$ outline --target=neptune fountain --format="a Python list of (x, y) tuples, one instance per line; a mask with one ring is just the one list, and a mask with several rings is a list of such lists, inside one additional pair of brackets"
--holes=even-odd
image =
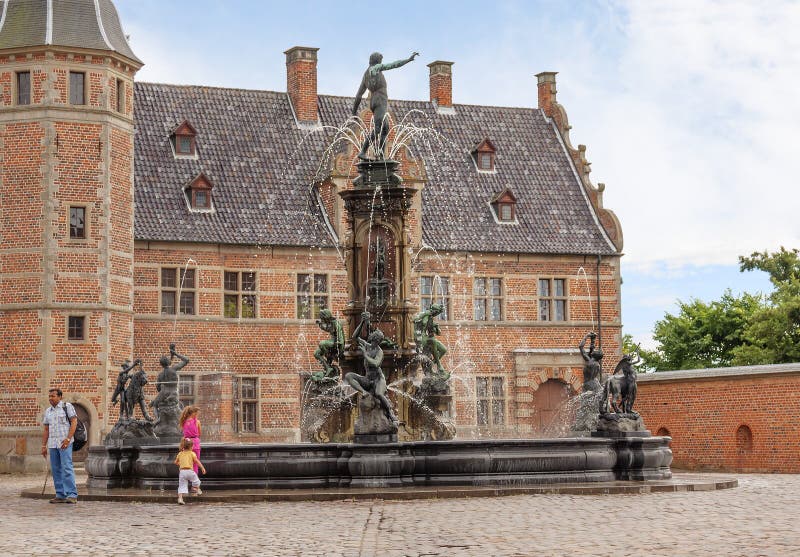
[[(313, 353), (320, 368), (303, 373), (301, 428), (307, 442), (294, 444), (205, 443), (202, 458), (208, 471), (203, 488), (305, 488), (522, 485), (623, 480), (657, 480), (671, 478), (669, 438), (651, 436), (633, 410), (635, 395), (635, 361), (627, 355), (618, 367), (623, 373), (601, 385), (600, 354), (590, 333), (579, 346), (585, 361), (584, 391), (571, 437), (551, 439), (459, 439), (452, 418), (452, 377), (441, 361), (448, 349), (439, 339), (437, 319), (443, 308), (434, 302), (420, 312), (411, 297), (410, 211), (419, 189), (404, 185), (387, 144), (389, 134), (386, 82), (382, 72), (412, 62), (417, 54), (385, 65), (378, 53), (372, 55), (353, 107), (356, 114), (363, 93), (369, 89), (373, 124), (363, 135), (353, 187), (340, 191), (347, 217), (347, 229), (342, 240), (349, 290), (341, 321), (328, 309), (320, 310), (318, 326), (328, 335)], [(111, 438), (105, 445), (92, 447), (86, 464), (89, 488), (172, 488), (177, 480), (172, 460), (175, 452), (174, 433), (167, 432), (162, 443), (157, 432), (138, 438)], [(402, 385), (393, 395), (406, 401), (396, 409), (387, 393), (389, 385)]]

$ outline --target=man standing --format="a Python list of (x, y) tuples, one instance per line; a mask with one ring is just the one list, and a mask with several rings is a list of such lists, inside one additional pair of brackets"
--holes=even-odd
[(385, 64), (382, 63), (383, 58), (382, 54), (375, 52), (370, 56), (369, 65), (363, 76), (362, 81), (357, 92), (352, 111), (352, 115), (357, 115), (363, 94), (368, 90), (370, 94), (370, 109), (373, 114), (373, 128), (364, 141), (358, 156), (362, 160), (368, 160), (367, 150), (371, 144), (380, 159), (385, 159), (384, 151), (386, 138), (389, 131), (389, 125), (387, 116), (388, 104), (387, 84), (382, 72), (400, 67), (414, 60), (419, 54), (414, 51), (409, 58)]
[(50, 500), (50, 503), (77, 503), (77, 491), (72, 456), (72, 448), (73, 438), (77, 425), (77, 415), (73, 406), (62, 401), (63, 392), (57, 388), (49, 389), (49, 402), (51, 406), (45, 411), (43, 422), (42, 456), (46, 458), (49, 452), (50, 465), (56, 494), (55, 498)]

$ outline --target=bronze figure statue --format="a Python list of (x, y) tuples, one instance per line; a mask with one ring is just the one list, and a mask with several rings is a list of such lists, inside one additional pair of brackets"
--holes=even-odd
[(125, 360), (121, 366), (121, 370), (118, 375), (116, 386), (112, 396), (111, 402), (112, 406), (116, 405), (119, 400), (120, 405), (120, 410), (119, 419), (125, 418), (129, 418), (126, 391), (127, 384), (130, 377), (130, 371), (135, 367), (141, 363), (141, 361), (137, 359), (133, 364), (129, 360)]
[[(597, 335), (593, 330), (585, 335), (579, 345), (579, 350), (584, 361), (583, 376), (584, 374), (583, 392), (591, 391), (597, 392), (603, 388), (600, 382), (602, 377), (602, 370), (600, 362), (603, 357), (603, 353), (601, 349), (596, 347), (595, 342)], [(585, 349), (587, 338), (590, 342), (588, 353)]]
[(386, 395), (387, 387), (385, 377), (381, 368), (384, 354), (380, 344), (384, 339), (383, 333), (378, 328), (369, 333), (366, 340), (360, 337), (361, 332), (365, 325), (368, 332), (370, 328), (369, 322), (370, 316), (369, 312), (364, 312), (360, 323), (353, 334), (353, 338), (361, 349), (365, 374), (361, 375), (350, 371), (345, 377), (345, 381), (363, 396), (369, 395), (374, 397), (380, 402), (385, 414), (396, 428), (399, 424), (391, 403)]
[(443, 304), (435, 303), (429, 307), (429, 309), (418, 314), (413, 318), (415, 337), (418, 352), (426, 358), (423, 361), (423, 369), (426, 375), (431, 375), (433, 364), (435, 364), (439, 375), (445, 378), (449, 377), (441, 362), (441, 358), (447, 353), (447, 348), (435, 337), (442, 334), (435, 317), (443, 313), (444, 309)]
[[(608, 379), (605, 384), (603, 401), (606, 407), (604, 411), (608, 411), (609, 397), (610, 395), (610, 405), (614, 412), (618, 414), (632, 414), (638, 416), (638, 413), (633, 411), (633, 405), (635, 401), (637, 393), (637, 374), (635, 366), (642, 361), (638, 350), (632, 354), (624, 354), (622, 358), (615, 368), (614, 372)], [(621, 375), (617, 375), (619, 371), (623, 371)]]
[(340, 372), (337, 363), (344, 353), (345, 345), (344, 333), (342, 325), (333, 315), (329, 309), (325, 308), (320, 311), (319, 318), (316, 322), (320, 329), (329, 333), (329, 338), (321, 341), (317, 349), (314, 354), (315, 359), (321, 363), (323, 367), (323, 371), (313, 373), (310, 378), (314, 381), (322, 381), (326, 379), (335, 378), (339, 376)]
[(352, 114), (357, 115), (363, 94), (368, 90), (370, 94), (370, 109), (373, 114), (373, 128), (364, 140), (358, 157), (363, 160), (368, 160), (367, 151), (371, 145), (381, 161), (385, 158), (384, 149), (389, 130), (388, 117), (388, 103), (387, 84), (382, 72), (400, 67), (414, 60), (419, 54), (414, 51), (409, 58), (385, 64), (382, 63), (383, 58), (382, 54), (376, 52), (370, 55), (369, 66), (365, 72), (355, 98)]
[(138, 366), (138, 370), (132, 374), (127, 388), (125, 389), (124, 398), (126, 405), (126, 413), (127, 417), (133, 419), (135, 408), (138, 405), (145, 420), (149, 422), (153, 421), (153, 418), (149, 416), (145, 403), (144, 392), (144, 387), (148, 382), (146, 373), (143, 368), (141, 360), (137, 359), (134, 365)]
[[(154, 408), (158, 422), (164, 421), (162, 414), (168, 412), (170, 416), (169, 421), (174, 413), (176, 429), (177, 427), (177, 419), (180, 409), (180, 405), (178, 393), (178, 371), (190, 362), (188, 358), (179, 354), (175, 350), (175, 344), (170, 344), (170, 356), (161, 356), (160, 361), (162, 369), (157, 378), (156, 389), (158, 393), (156, 397), (150, 402), (150, 406)], [(177, 357), (181, 361), (176, 364), (172, 365), (173, 360)]]

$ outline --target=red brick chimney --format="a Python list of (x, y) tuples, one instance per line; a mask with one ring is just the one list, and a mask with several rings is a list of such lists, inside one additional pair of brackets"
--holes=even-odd
[(443, 61), (435, 61), (427, 65), (430, 69), (430, 100), (435, 103), (440, 107), (452, 107), (452, 68), (453, 62)]
[(558, 72), (541, 72), (536, 75), (538, 82), (538, 108), (542, 110), (549, 117), (554, 117), (556, 111), (555, 107), (557, 103), (556, 98), (557, 91), (556, 88), (556, 81), (555, 77)]
[(301, 123), (318, 123), (317, 74), (317, 54), (318, 48), (295, 46), (284, 52), (286, 56), (287, 74), (287, 89), (296, 118)]

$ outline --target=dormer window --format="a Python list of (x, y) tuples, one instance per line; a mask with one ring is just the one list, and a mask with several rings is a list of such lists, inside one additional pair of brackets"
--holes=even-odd
[(212, 184), (205, 176), (201, 174), (189, 183), (184, 189), (188, 206), (192, 211), (203, 212), (209, 212), (213, 211), (212, 194)]
[(498, 223), (509, 223), (513, 224), (517, 223), (516, 214), (516, 199), (510, 189), (506, 188), (492, 199), (491, 204), (496, 219)]
[(495, 157), (496, 149), (491, 141), (487, 138), (480, 142), (472, 151), (473, 159), (479, 172), (495, 172)]
[(172, 131), (172, 143), (174, 151), (176, 157), (192, 157), (196, 156), (196, 144), (195, 139), (197, 134), (195, 129), (186, 121), (185, 121)]

